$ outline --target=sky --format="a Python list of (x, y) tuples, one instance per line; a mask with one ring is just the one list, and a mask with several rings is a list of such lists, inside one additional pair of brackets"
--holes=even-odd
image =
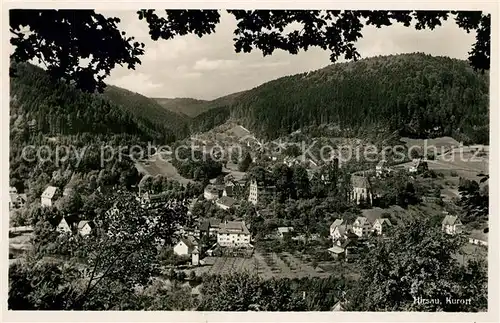
[[(173, 39), (153, 41), (149, 37), (147, 23), (138, 19), (135, 11), (99, 11), (106, 16), (120, 17), (121, 21), (117, 26), (129, 36), (134, 36), (136, 40), (145, 44), (145, 54), (139, 57), (142, 63), (133, 70), (118, 66), (111, 73), (105, 82), (151, 97), (171, 98), (184, 97), (209, 100), (229, 94), (253, 88), (263, 83), (283, 76), (296, 74), (319, 69), (330, 64), (329, 52), (316, 48), (294, 55), (278, 50), (270, 56), (263, 57), (261, 51), (253, 51), (249, 53), (236, 53), (234, 49), (233, 32), (236, 26), (236, 19), (222, 11), (221, 20), (214, 33), (200, 38), (194, 35), (179, 36)], [(380, 28), (365, 26), (362, 31), (363, 37), (358, 40), (356, 46), (362, 58), (383, 55), (418, 52), (439, 56), (447, 56), (460, 59), (467, 59), (471, 47), (475, 40), (475, 35), (458, 28), (453, 19), (449, 20), (433, 31), (427, 30), (420, 31), (400, 25)]]

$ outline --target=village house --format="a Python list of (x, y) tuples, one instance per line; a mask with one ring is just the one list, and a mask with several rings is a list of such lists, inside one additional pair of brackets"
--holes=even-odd
[(389, 219), (385, 218), (379, 218), (377, 219), (376, 219), (373, 225), (373, 230), (377, 235), (381, 235), (385, 233), (387, 229), (388, 228), (392, 226), (392, 225)]
[(147, 209), (154, 209), (160, 207), (165, 204), (168, 200), (168, 198), (167, 200), (168, 195), (167, 193), (151, 194), (147, 192), (137, 197), (141, 204), (141, 207)]
[(258, 183), (256, 180), (252, 179), (249, 186), (249, 194), (248, 201), (252, 203), (253, 205), (257, 205), (258, 202), (260, 197), (271, 193), (275, 191), (275, 186), (266, 186), (262, 183)]
[(54, 203), (58, 196), (59, 190), (57, 187), (52, 186), (48, 186), (44, 191), (41, 196), (41, 204), (42, 206), (51, 207), (55, 204)]
[(216, 218), (210, 218), (205, 220), (201, 221), (200, 226), (199, 224), (200, 238), (202, 235), (215, 236), (216, 236), (219, 230), (220, 224), (221, 224), (221, 220)]
[(331, 311), (339, 312), (344, 311), (344, 306), (343, 308), (342, 301), (340, 300), (338, 301), (332, 306)]
[(349, 261), (354, 259), (358, 257), (357, 244), (357, 239), (346, 239), (346, 240), (339, 245), (339, 244), (334, 245), (330, 248), (327, 250), (330, 252), (334, 259), (344, 259), (345, 261)]
[(372, 230), (373, 225), (371, 224), (369, 220), (365, 217), (359, 216), (361, 217), (357, 217), (352, 226), (353, 232), (359, 237), (366, 237)]
[(294, 157), (288, 156), (286, 156), (283, 160), (283, 164), (284, 164), (289, 167), (291, 167), (295, 165), (300, 163), (298, 159)]
[(463, 224), (457, 216), (450, 215), (446, 215), (442, 222), (442, 231), (448, 234), (452, 235), (463, 232), (462, 231)]
[(56, 231), (60, 233), (61, 234), (68, 234), (73, 232), (75, 228), (75, 224), (78, 222), (78, 218), (74, 216), (65, 216), (67, 217), (63, 217), (59, 223), (56, 228)]
[(312, 169), (306, 169), (306, 170), (308, 177), (309, 181), (313, 181), (316, 177), (316, 171)]
[(219, 188), (214, 185), (209, 184), (209, 185), (206, 186), (204, 190), (204, 198), (207, 200), (215, 200), (220, 197), (221, 193), (219, 189)]
[(252, 180), (250, 184), (249, 191), (249, 196), (248, 201), (255, 205), (258, 203), (258, 193), (259, 189), (258, 188), (258, 184), (256, 180)]
[(77, 227), (78, 233), (82, 236), (87, 236), (92, 233), (96, 226), (95, 226), (94, 222), (84, 220), (79, 222)]
[(488, 234), (486, 233), (482, 230), (472, 230), (469, 236), (468, 242), (471, 244), (488, 247)]
[[(332, 240), (336, 240), (334, 235), (337, 230), (337, 234), (338, 234), (338, 230), (335, 229), (341, 225), (344, 224), (345, 221), (342, 219), (336, 219), (330, 226), (330, 235), (332, 239)], [(338, 238), (341, 236), (337, 237)]]
[(234, 193), (234, 184), (231, 182), (229, 182), (225, 184), (223, 192), (223, 197), (225, 196), (229, 197), (233, 197)]
[(249, 231), (244, 221), (227, 221), (220, 224), (219, 230), (217, 236), (217, 242), (220, 246), (225, 247), (246, 247), (251, 246), (250, 242), (251, 236)]
[(385, 174), (386, 170), (385, 163), (386, 165), (386, 160), (380, 160), (376, 166), (376, 175), (379, 177), (383, 176)]
[(176, 255), (181, 256), (190, 256), (192, 265), (196, 265), (195, 266), (199, 264), (199, 247), (198, 243), (195, 238), (191, 236), (186, 236), (188, 237), (182, 237), (174, 247), (173, 250)]
[(28, 126), (30, 133), (35, 133), (37, 130), (37, 124), (35, 119), (32, 119), (32, 120), (28, 122)]
[(235, 199), (231, 197), (225, 196), (222, 197), (216, 200), (215, 205), (216, 203), (216, 206), (224, 210), (228, 210), (232, 208), (236, 208), (238, 205), (238, 201)]
[(277, 236), (281, 239), (283, 239), (286, 235), (290, 235), (294, 232), (294, 228), (292, 227), (278, 227), (277, 230)]
[[(116, 187), (113, 185), (101, 185), (97, 187), (97, 188), (94, 192), (94, 194), (99, 195), (105, 195), (109, 194), (114, 191)], [(140, 187), (139, 189), (139, 195), (140, 193)]]
[(413, 159), (412, 164), (409, 169), (409, 172), (412, 173), (419, 173), (424, 171), (428, 169), (428, 163), (421, 158), (417, 158), (419, 159)]
[(27, 195), (25, 194), (19, 194), (17, 193), (17, 189), (14, 188), (15, 192), (12, 190), (10, 190), (9, 197), (9, 210), (14, 209), (18, 209), (24, 207), (27, 201)]
[(196, 198), (194, 198), (190, 200), (187, 210), (187, 214), (189, 218), (190, 217), (192, 216), (192, 212), (194, 208), (194, 207), (198, 201), (198, 199)]
[(321, 240), (321, 236), (317, 233), (313, 233), (308, 235), (304, 233), (299, 233), (301, 234), (294, 234), (294, 237), (293, 235), (292, 240), (297, 241), (303, 241), (301, 242), (310, 241), (319, 241)]
[(343, 242), (348, 239), (356, 239), (359, 237), (353, 231), (352, 225), (348, 225), (344, 220), (341, 224), (335, 226), (330, 232), (330, 237), (332, 238), (332, 242), (336, 243), (339, 245)]
[(371, 206), (373, 197), (371, 185), (367, 177), (356, 175), (351, 176), (351, 181), (352, 189), (351, 198), (356, 204), (360, 204), (363, 202)]

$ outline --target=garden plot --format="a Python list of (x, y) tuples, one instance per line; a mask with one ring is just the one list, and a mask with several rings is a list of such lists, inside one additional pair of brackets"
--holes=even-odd
[[(318, 275), (317, 271), (310, 265), (306, 262), (308, 262), (299, 254), (297, 256), (289, 253), (283, 253), (288, 256), (291, 262), (293, 262), (296, 267), (299, 268), (300, 272), (302, 272), (308, 275)], [(302, 258), (303, 259), (299, 258), (298, 257), (302, 257)]]

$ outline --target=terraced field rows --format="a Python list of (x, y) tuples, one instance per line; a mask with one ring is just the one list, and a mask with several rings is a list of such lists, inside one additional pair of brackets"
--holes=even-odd
[(252, 258), (228, 257), (220, 257), (216, 258), (214, 265), (207, 271), (211, 274), (219, 274), (224, 275), (233, 273), (246, 271), (252, 273), (256, 273), (264, 279), (275, 277), (282, 277), (297, 278), (309, 276), (327, 276), (331, 274), (320, 269), (316, 270), (302, 259), (295, 255), (286, 252), (278, 254), (274, 253), (265, 253), (255, 252)]

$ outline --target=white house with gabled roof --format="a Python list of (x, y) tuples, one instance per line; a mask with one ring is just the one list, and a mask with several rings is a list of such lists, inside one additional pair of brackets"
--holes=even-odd
[(368, 235), (371, 231), (373, 226), (372, 225), (369, 220), (365, 217), (359, 216), (361, 217), (357, 217), (352, 226), (352, 229), (355, 234), (359, 237), (364, 237)]
[(392, 226), (392, 224), (389, 219), (385, 218), (379, 218), (377, 219), (376, 219), (373, 225), (373, 230), (377, 235), (381, 235), (385, 233), (387, 229), (388, 228)]
[(52, 186), (48, 186), (44, 191), (41, 196), (41, 205), (43, 206), (52, 207), (54, 202), (57, 197), (58, 191), (59, 189), (56, 187)]
[(84, 220), (79, 222), (77, 227), (78, 231), (78, 233), (82, 236), (86, 236), (90, 234), (91, 234), (95, 227), (95, 226), (94, 222)]
[(442, 231), (448, 234), (452, 235), (463, 232), (462, 231), (463, 224), (457, 216), (450, 215), (446, 215), (442, 222)]

